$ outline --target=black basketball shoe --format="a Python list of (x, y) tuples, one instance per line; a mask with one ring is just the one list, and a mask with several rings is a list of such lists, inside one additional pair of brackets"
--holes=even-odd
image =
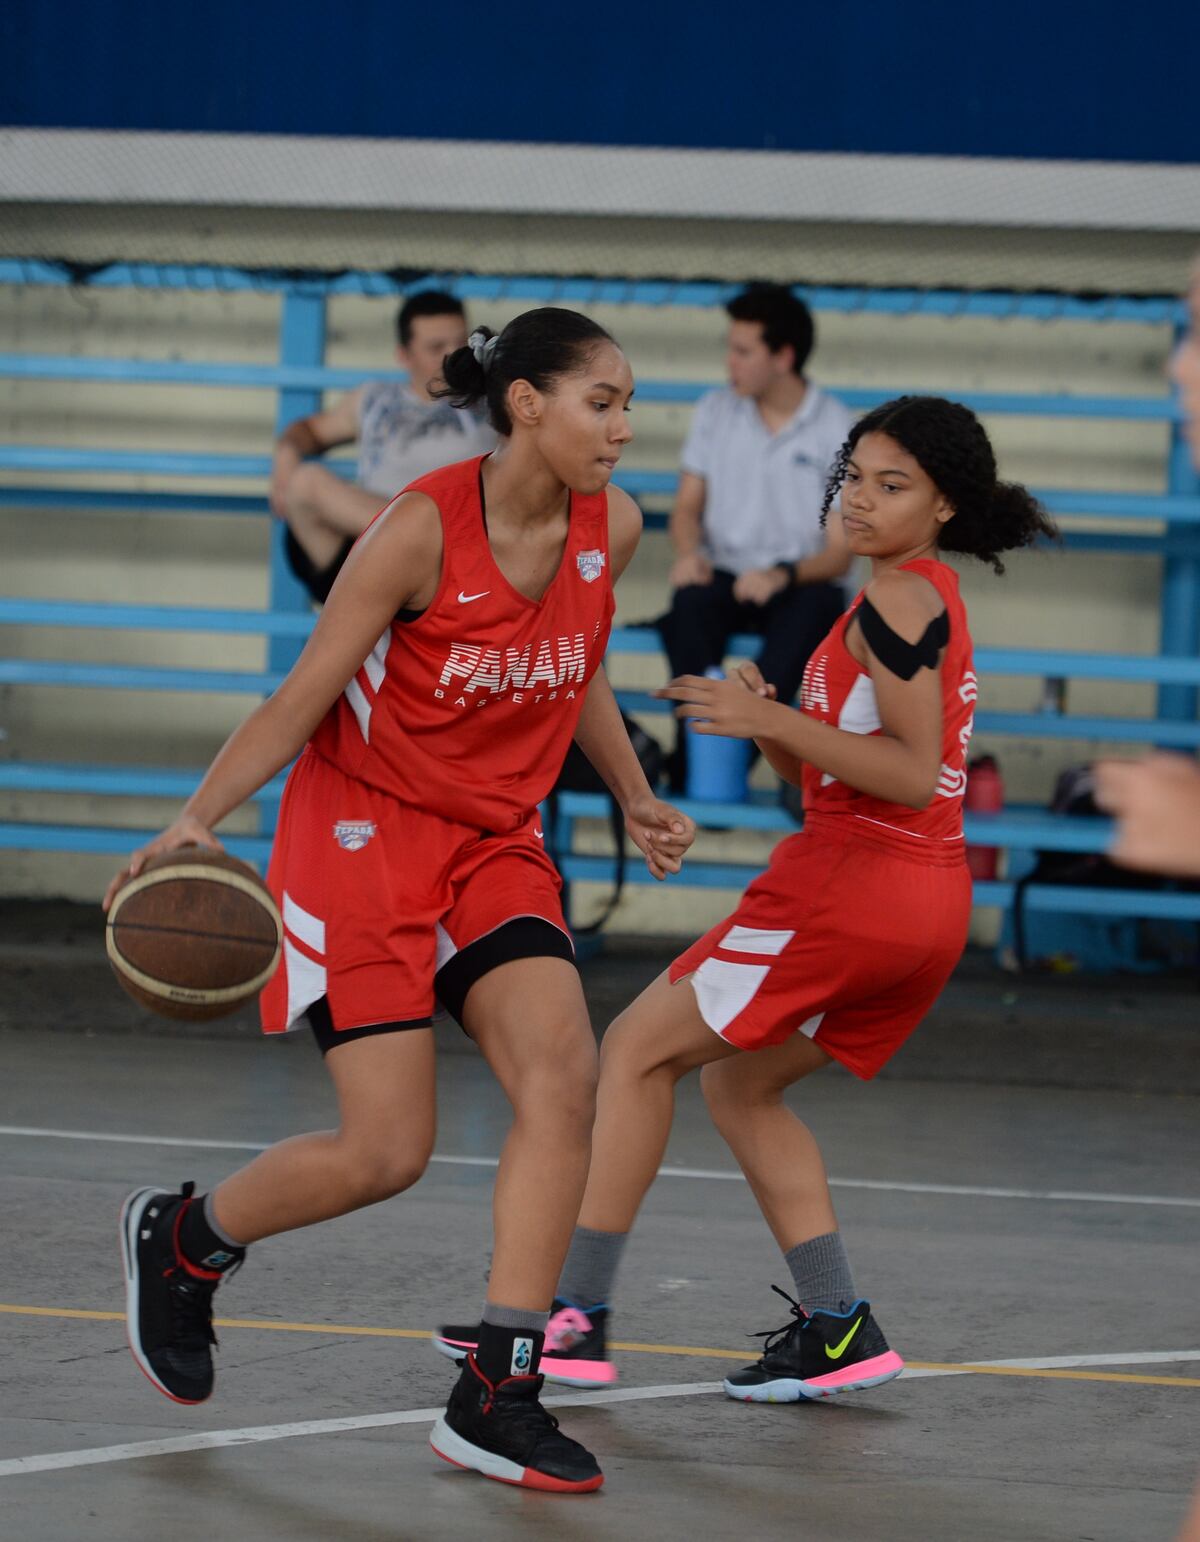
[(765, 1338), (763, 1356), (756, 1362), (724, 1380), (724, 1391), (736, 1400), (778, 1403), (817, 1400), (845, 1392), (878, 1386), (900, 1375), (905, 1363), (890, 1347), (871, 1314), (869, 1302), (859, 1300), (847, 1311), (836, 1313), (818, 1310), (808, 1315), (787, 1293), (772, 1285), (773, 1289), (791, 1304), (793, 1320), (781, 1328), (758, 1336)]
[[(590, 1388), (615, 1385), (618, 1379), (617, 1368), (608, 1357), (606, 1348), (607, 1306), (595, 1306), (582, 1310), (556, 1297), (547, 1329), (540, 1365), (540, 1372), (548, 1382), (579, 1388)], [(468, 1354), (474, 1354), (478, 1347), (479, 1323), (464, 1325), (444, 1325), (433, 1334), (432, 1343), (436, 1350), (461, 1365)]]
[(590, 1451), (560, 1432), (558, 1422), (538, 1401), (544, 1378), (540, 1375), (515, 1375), (493, 1384), (481, 1373), (472, 1354), (466, 1358), (444, 1414), (436, 1422), (429, 1438), (432, 1449), (446, 1461), (502, 1482), (548, 1492), (581, 1493), (599, 1489), (604, 1477)]
[(189, 1181), (177, 1195), (147, 1187), (130, 1193), (121, 1211), (121, 1241), (126, 1280), (128, 1340), (135, 1359), (149, 1380), (167, 1397), (184, 1404), (198, 1404), (211, 1396), (214, 1380), (212, 1349), (217, 1343), (212, 1326), (212, 1296), (223, 1275), (238, 1268), (242, 1259), (231, 1253), (228, 1265), (217, 1270), (199, 1268), (183, 1257), (178, 1241), (179, 1226), (195, 1187)]

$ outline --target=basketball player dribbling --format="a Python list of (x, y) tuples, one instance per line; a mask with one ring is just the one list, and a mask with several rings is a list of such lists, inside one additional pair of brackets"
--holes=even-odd
[[(853, 1282), (816, 1140), (782, 1100), (789, 1085), (836, 1060), (862, 1079), (874, 1077), (931, 1008), (965, 947), (972, 895), (962, 833), (962, 804), (976, 687), (965, 607), (943, 551), (971, 554), (1003, 570), (998, 554), (1054, 533), (1047, 516), (1022, 486), (999, 482), (987, 434), (968, 408), (942, 399), (910, 396), (879, 406), (856, 424), (834, 467), (825, 512), (841, 488), (840, 516), (853, 552), (871, 560), (872, 579), (809, 660), (798, 711), (777, 701), (755, 665), (743, 665), (730, 680), (682, 677), (662, 691), (701, 732), (753, 739), (783, 779), (804, 787), (805, 828), (782, 841), (733, 914), (681, 955), (616, 1021), (604, 1038), (590, 1177), (550, 1325), (549, 1375), (581, 1386), (617, 1380), (606, 1346), (608, 1312), (621, 1251), (667, 1145), (677, 1080), (699, 1066), (707, 1108), (735, 1156), (789, 1266), (796, 1294), (789, 1323), (768, 1336), (761, 1359), (725, 1380), (727, 1395), (744, 1401), (795, 1402), (882, 1384), (903, 1369)], [(446, 1355), (471, 1348), (475, 1330), (445, 1327), (434, 1343)]]
[(254, 1242), (380, 1201), (415, 1184), (432, 1152), (435, 1121), (433, 1015), (440, 1001), (476, 1041), (515, 1109), (494, 1189), (494, 1252), (479, 1340), (430, 1439), (440, 1456), (500, 1480), (563, 1493), (596, 1489), (604, 1481), (595, 1459), (541, 1408), (539, 1365), (550, 1304), (586, 1180), (596, 1072), (594, 1041), (538, 813), (573, 737), (611, 788), (655, 878), (677, 871), (695, 827), (649, 789), (601, 666), (614, 608), (612, 588), (639, 541), (640, 511), (609, 479), (631, 434), (626, 414), (634, 383), (622, 350), (599, 325), (570, 310), (543, 308), (516, 318), (496, 337), (483, 328), (445, 362), (446, 395), (463, 407), (484, 399), (501, 444), (494, 453), (423, 476), (388, 506), (358, 541), (303, 654), (283, 684), (230, 738), (175, 824), (131, 859), (135, 874), (150, 855), (193, 842), (217, 848), (211, 828), (301, 752), (287, 783), (268, 878), (285, 920), (284, 963), (262, 996), (264, 1030), (280, 1033), (307, 1015), (337, 1090), (340, 1127), (280, 1142), (204, 1196), (145, 1187), (128, 1197), (122, 1217), (131, 1347), (142, 1370), (167, 1397), (196, 1404), (212, 1392), (212, 1293)]

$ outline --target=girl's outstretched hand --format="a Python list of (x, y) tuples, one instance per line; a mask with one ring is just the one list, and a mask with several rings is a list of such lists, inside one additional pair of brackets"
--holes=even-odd
[(127, 865), (111, 881), (102, 900), (102, 909), (107, 912), (118, 890), (131, 878), (137, 876), (151, 857), (194, 844), (215, 851), (224, 851), (221, 842), (201, 823), (190, 816), (181, 816), (160, 835), (132, 854)]
[[(654, 696), (676, 702), (675, 717), (692, 720), (692, 729), (697, 733), (749, 739), (767, 732), (772, 715), (780, 709), (776, 704), (738, 673), (736, 678), (719, 680), (693, 675), (685, 675), (672, 680), (669, 685), (654, 692)], [(756, 666), (747, 665), (741, 667), (754, 670), (760, 680)]]

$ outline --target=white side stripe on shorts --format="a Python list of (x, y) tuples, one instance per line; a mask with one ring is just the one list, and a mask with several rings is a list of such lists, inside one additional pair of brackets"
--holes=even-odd
[(436, 947), (435, 972), (439, 970), (457, 954), (459, 949), (445, 930), (441, 923), (437, 922), (435, 926), (435, 943)]
[(327, 993), (327, 974), (324, 966), (311, 960), (291, 943), (285, 935), (283, 944), (288, 996), (286, 1026), (290, 1027), (311, 1005)]
[(734, 925), (718, 945), (723, 950), (740, 953), (779, 956), (795, 934), (794, 930), (766, 930)]
[(324, 954), (326, 945), (325, 940), (325, 923), (319, 918), (306, 911), (293, 900), (285, 890), (282, 901), (282, 919), (288, 931), (315, 953)]
[(691, 977), (701, 1015), (707, 1025), (719, 1035), (750, 1002), (770, 971), (770, 965), (739, 964), (709, 957)]

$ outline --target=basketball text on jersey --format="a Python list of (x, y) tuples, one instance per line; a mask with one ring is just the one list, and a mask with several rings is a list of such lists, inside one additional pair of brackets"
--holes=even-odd
[[(607, 542), (607, 495), (571, 495), (566, 543), (555, 575), (537, 599), (511, 585), (491, 551), (480, 490), (481, 458), (432, 472), (413, 486), (436, 503), (443, 529), (442, 570), (438, 590), (419, 616), (397, 617), (390, 623), (313, 736), (312, 749), (347, 774), (411, 805), (480, 830), (520, 830), (552, 787), (577, 727), (590, 681), (601, 665), (614, 610)], [(342, 803), (331, 815), (353, 816), (361, 811)]]
[[(542, 640), (535, 646), (531, 641), (520, 648), (492, 648), (480, 643), (452, 642), (433, 693), (435, 700), (454, 699), (453, 705), (469, 705), (468, 695), (479, 707), (504, 696), (519, 704), (528, 700), (555, 700), (564, 687), (586, 684), (588, 676), (588, 645), (584, 632)], [(570, 689), (562, 699), (573, 699), (576, 693)]]

